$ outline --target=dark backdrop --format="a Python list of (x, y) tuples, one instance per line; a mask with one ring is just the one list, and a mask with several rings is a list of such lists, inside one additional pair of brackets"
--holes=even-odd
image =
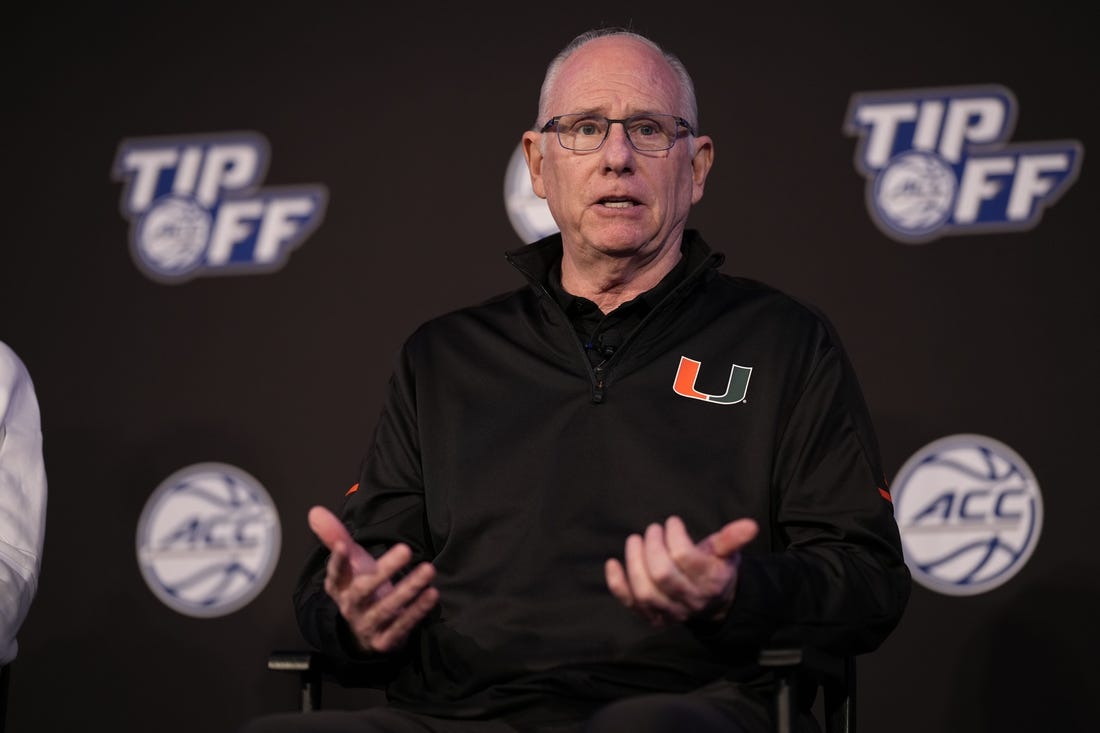
[[(725, 271), (762, 279), (820, 306), (835, 320), (861, 378), (891, 476), (921, 446), (944, 435), (971, 431), (1001, 439), (1026, 458), (1042, 486), (1046, 513), (1041, 540), (1029, 564), (1008, 584), (978, 597), (948, 597), (917, 587), (898, 631), (860, 666), (860, 722), (865, 731), (1082, 730), (1088, 689), (1095, 692), (1100, 563), (1090, 541), (1100, 502), (1094, 487), (1100, 301), (1094, 282), (1097, 181), (1087, 160), (1078, 179), (1033, 231), (948, 237), (918, 246), (892, 241), (871, 222), (853, 160), (857, 142), (841, 129), (854, 92), (974, 84), (1004, 84), (1020, 102), (1014, 141), (1077, 139), (1088, 151), (1098, 132), (1096, 23), (1052, 3), (894, 3), (766, 9), (761, 4), (642, 2), (624, 4), (314, 3), (94, 3), (9, 9), (4, 25), (4, 195), (7, 230), (0, 252), (0, 337), (24, 357), (40, 394), (50, 488), (47, 539), (39, 594), (21, 635), (8, 716), (15, 731), (112, 730), (227, 731), (251, 715), (293, 707), (293, 681), (264, 669), (268, 649), (301, 645), (289, 601), (294, 578), (311, 541), (303, 516), (312, 503), (334, 504), (354, 479), (396, 348), (411, 329), (431, 316), (521, 284), (501, 254), (520, 243), (502, 206), (504, 170), (523, 129), (532, 123), (544, 64), (576, 32), (602, 24), (630, 24), (680, 54), (696, 79), (703, 130), (716, 140), (717, 163), (691, 223), (728, 256)], [(259, 130), (273, 153), (264, 185), (323, 183), (330, 195), (325, 221), (273, 275), (197, 278), (180, 286), (154, 283), (133, 265), (111, 165), (123, 138)], [(140, 576), (133, 547), (138, 516), (154, 487), (183, 465), (212, 460), (239, 465), (264, 483), (282, 516), (283, 548), (276, 574), (256, 601), (231, 615), (203, 620), (179, 615), (155, 599)]]

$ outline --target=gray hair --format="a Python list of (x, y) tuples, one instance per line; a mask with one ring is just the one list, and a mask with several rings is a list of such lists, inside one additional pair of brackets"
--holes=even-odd
[(555, 56), (548, 66), (540, 92), (539, 107), (534, 129), (539, 129), (551, 115), (548, 105), (550, 94), (565, 61), (583, 46), (596, 39), (615, 36), (621, 36), (633, 39), (643, 43), (662, 55), (677, 77), (681, 88), (681, 103), (686, 109), (677, 111), (681, 114), (685, 113), (693, 126), (698, 130), (698, 111), (693, 81), (681, 60), (673, 54), (666, 51), (650, 39), (626, 28), (610, 27), (586, 31), (575, 38)]

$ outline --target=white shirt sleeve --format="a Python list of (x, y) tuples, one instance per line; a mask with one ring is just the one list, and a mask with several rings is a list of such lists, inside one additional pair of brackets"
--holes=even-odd
[(6, 344), (0, 341), (0, 665), (15, 659), (18, 649), (16, 635), (36, 594), (44, 538), (47, 486), (43, 457), (39, 407), (31, 379), (22, 361)]

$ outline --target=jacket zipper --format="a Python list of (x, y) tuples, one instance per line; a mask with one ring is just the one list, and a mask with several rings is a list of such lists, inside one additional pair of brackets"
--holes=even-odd
[(610, 357), (594, 368), (593, 373), (593, 380), (592, 403), (597, 404), (602, 403), (604, 399), (605, 379), (607, 368), (606, 366), (611, 357)]
[(541, 295), (547, 299), (562, 317), (566, 328), (568, 328), (571, 339), (576, 345), (581, 359), (589, 374), (592, 390), (591, 400), (593, 404), (600, 404), (605, 401), (606, 382), (612, 362), (657, 313), (661, 312), (666, 305), (685, 288), (693, 284), (701, 273), (709, 266), (714, 256), (712, 253), (694, 270), (687, 275), (682, 282), (671, 291), (639, 322), (638, 326), (625, 337), (621, 345), (612, 354), (594, 368), (591, 363), (580, 340), (577, 336), (567, 315), (547, 288), (524, 267), (509, 256), (508, 261), (533, 284)]

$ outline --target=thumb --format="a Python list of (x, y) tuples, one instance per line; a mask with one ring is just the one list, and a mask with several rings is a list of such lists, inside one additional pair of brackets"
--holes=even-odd
[(373, 570), (375, 564), (374, 560), (352, 537), (346, 527), (334, 513), (322, 506), (314, 506), (308, 512), (308, 523), (311, 529), (322, 543), (332, 552), (338, 551), (345, 553), (352, 572), (358, 574)]
[(351, 545), (351, 537), (346, 528), (336, 515), (329, 510), (321, 506), (313, 506), (308, 513), (308, 523), (310, 528), (318, 538), (324, 544), (331, 550), (335, 549), (335, 545), (340, 541), (347, 545)]
[(755, 519), (742, 518), (729, 523), (716, 532), (705, 538), (700, 544), (700, 548), (720, 558), (729, 558), (754, 539), (758, 533), (759, 529)]

